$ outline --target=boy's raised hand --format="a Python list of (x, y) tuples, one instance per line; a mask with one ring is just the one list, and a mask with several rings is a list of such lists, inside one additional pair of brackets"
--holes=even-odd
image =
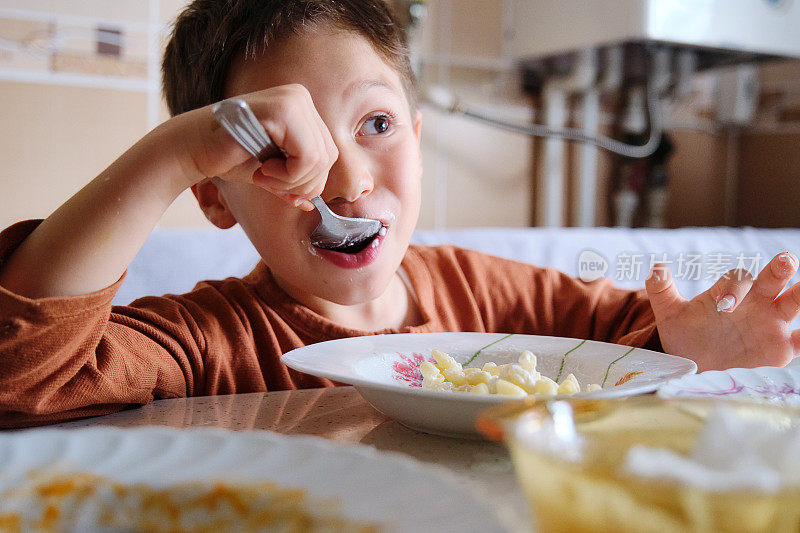
[(210, 177), (218, 177), (224, 180), (253, 183), (277, 195), (292, 205), (311, 211), (314, 207), (308, 200), (322, 193), (329, 170), (338, 157), (338, 151), (329, 131), (316, 109), (308, 90), (301, 85), (293, 84), (270, 88), (241, 96), (249, 105), (275, 143), (285, 153), (285, 158), (272, 158), (260, 164), (216, 121), (209, 106), (180, 115), (164, 124), (174, 130), (174, 137), (182, 143), (180, 167), (187, 187)]
[(668, 267), (663, 264), (655, 264), (646, 282), (646, 288), (654, 314), (662, 346), (667, 353), (691, 358), (697, 363), (700, 371), (736, 367), (784, 366), (800, 353), (800, 330), (791, 331), (789, 325), (800, 313), (800, 283), (790, 286), (785, 292), (781, 292), (798, 268), (798, 258), (787, 251), (774, 257), (754, 280), (747, 270), (734, 269), (723, 276), (707, 291), (690, 300), (684, 299), (677, 291)]

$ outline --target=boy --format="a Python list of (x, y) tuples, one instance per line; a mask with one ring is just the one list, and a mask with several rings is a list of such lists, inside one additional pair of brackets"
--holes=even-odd
[[(702, 369), (788, 363), (800, 347), (800, 337), (787, 326), (800, 309), (800, 289), (796, 285), (777, 297), (797, 267), (797, 258), (787, 253), (774, 258), (757, 279), (727, 277), (690, 302), (679, 297), (665, 267), (653, 272), (645, 291), (620, 291), (606, 280), (587, 284), (557, 272), (450, 247), (408, 247), (420, 204), (420, 116), (415, 103), (413, 79), (400, 30), (381, 0), (197, 0), (178, 18), (163, 64), (165, 94), (173, 118), (151, 131), (46, 220), (21, 222), (0, 233), (0, 424), (9, 428), (110, 412), (159, 398), (329, 386), (330, 381), (290, 371), (278, 361), (289, 349), (329, 339), (377, 333), (443, 331), (499, 331), (590, 338), (659, 349), (693, 357)], [(188, 295), (143, 298), (126, 307), (111, 307), (110, 301), (128, 265), (169, 203), (189, 186), (209, 221), (224, 229), (239, 222), (264, 261), (246, 278), (201, 283)], [(257, 163), (215, 122), (209, 107), (214, 101), (242, 94), (287, 158)], [(309, 236), (319, 220), (307, 200), (320, 194), (339, 215), (380, 219), (384, 228), (359, 251), (326, 250), (310, 245)], [(717, 312), (718, 302), (729, 302), (730, 313)]]

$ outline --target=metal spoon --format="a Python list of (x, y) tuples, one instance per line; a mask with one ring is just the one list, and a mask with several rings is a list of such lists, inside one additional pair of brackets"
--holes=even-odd
[[(244, 148), (261, 162), (274, 157), (284, 157), (283, 153), (273, 142), (246, 102), (237, 98), (231, 98), (214, 104), (212, 110), (216, 119)], [(373, 236), (381, 229), (382, 223), (378, 220), (362, 218), (353, 218), (340, 216), (331, 211), (320, 196), (310, 199), (321, 216), (321, 221), (310, 236), (311, 243), (316, 246), (330, 249), (357, 243)]]

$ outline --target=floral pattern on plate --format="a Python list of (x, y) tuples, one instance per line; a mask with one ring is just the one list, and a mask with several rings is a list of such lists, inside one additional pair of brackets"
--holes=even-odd
[(668, 382), (659, 388), (658, 395), (664, 398), (703, 397), (719, 397), (758, 402), (800, 406), (800, 368), (759, 367), (754, 369), (736, 368), (720, 371), (708, 371), (698, 374), (685, 376)]

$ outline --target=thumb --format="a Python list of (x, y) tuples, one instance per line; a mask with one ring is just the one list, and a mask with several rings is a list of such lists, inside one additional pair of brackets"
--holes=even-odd
[(675, 304), (677, 304), (684, 301), (674, 284), (671, 272), (667, 265), (662, 263), (656, 263), (652, 268), (648, 277), (645, 282), (645, 287), (657, 322), (660, 322), (674, 313), (676, 308)]

